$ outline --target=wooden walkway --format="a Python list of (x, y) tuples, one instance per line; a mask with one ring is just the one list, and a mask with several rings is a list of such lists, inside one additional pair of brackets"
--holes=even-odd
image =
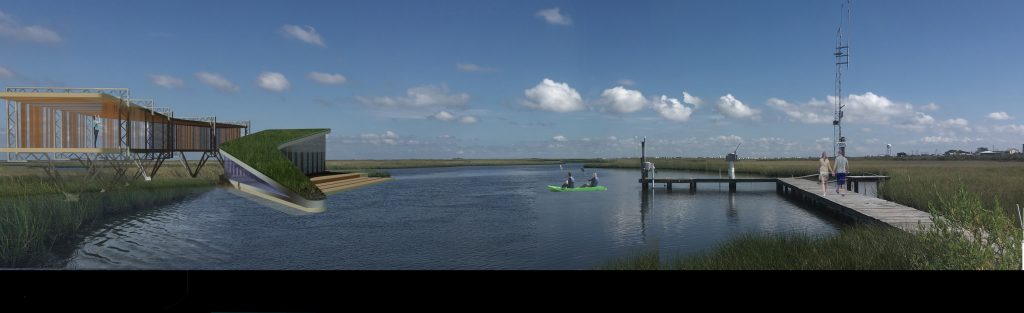
[(821, 193), (821, 187), (819, 183), (811, 180), (796, 178), (778, 178), (777, 191), (784, 196), (800, 199), (818, 206), (826, 208), (838, 214), (849, 217), (859, 223), (885, 224), (909, 232), (917, 232), (932, 225), (931, 215), (926, 212), (881, 199), (867, 196), (861, 194), (847, 192), (845, 197), (835, 193), (834, 184), (824, 197)]

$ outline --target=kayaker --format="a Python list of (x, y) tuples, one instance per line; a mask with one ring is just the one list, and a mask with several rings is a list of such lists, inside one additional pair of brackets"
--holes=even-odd
[(596, 187), (599, 185), (597, 173), (595, 172), (594, 172), (591, 179), (589, 179), (587, 184), (583, 185), (583, 187)]
[(566, 180), (563, 183), (561, 187), (564, 188), (574, 188), (574, 180), (572, 176), (571, 172), (567, 172), (568, 176)]

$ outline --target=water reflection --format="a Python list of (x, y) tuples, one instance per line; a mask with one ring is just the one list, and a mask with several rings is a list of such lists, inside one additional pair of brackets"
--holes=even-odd
[(736, 208), (736, 193), (729, 193), (728, 197), (728, 201), (729, 207), (727, 211), (727, 215), (729, 223), (735, 225), (738, 221), (738, 212)]

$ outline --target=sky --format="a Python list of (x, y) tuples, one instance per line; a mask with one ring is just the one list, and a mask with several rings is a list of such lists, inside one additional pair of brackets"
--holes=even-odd
[[(171, 107), (177, 116), (216, 116), (221, 120), (251, 120), (254, 130), (285, 128), (329, 128), (328, 159), (638, 157), (638, 138), (647, 137), (649, 155), (693, 157), (723, 156), (740, 144), (740, 157), (804, 157), (832, 151), (836, 34), (843, 0), (772, 1), (47, 1), (0, 1), (0, 86), (130, 87), (133, 98), (154, 99), (158, 106)], [(850, 42), (850, 65), (843, 72), (844, 133), (852, 156), (883, 155), (889, 143), (895, 152), (941, 153), (950, 149), (974, 150), (982, 146), (1003, 150), (1024, 145), (1024, 67), (1018, 59), (1024, 48), (1024, 1), (877, 1), (855, 0), (846, 35)]]

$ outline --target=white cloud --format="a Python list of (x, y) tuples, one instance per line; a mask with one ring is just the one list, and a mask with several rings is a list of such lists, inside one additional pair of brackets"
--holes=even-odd
[(937, 125), (941, 128), (958, 128), (966, 131), (970, 131), (969, 122), (962, 118), (957, 118), (953, 119), (949, 119), (941, 122)]
[(305, 29), (299, 26), (291, 25), (284, 25), (281, 29), (286, 36), (294, 38), (310, 44), (316, 45), (322, 47), (326, 47), (326, 46), (322, 39), (313, 27), (307, 25)]
[(1001, 133), (1007, 133), (1024, 135), (1024, 125), (1018, 125), (1010, 124), (1012, 125), (994, 126), (993, 131)]
[(560, 12), (560, 8), (556, 7), (555, 8), (545, 9), (540, 11), (535, 14), (536, 17), (543, 19), (550, 24), (567, 26), (572, 24), (571, 19), (566, 15), (562, 15)]
[(633, 86), (636, 84), (633, 80), (629, 79), (622, 79), (617, 81), (620, 84), (626, 86)]
[(15, 77), (15, 73), (12, 71), (6, 68), (7, 67), (0, 66), (0, 78), (11, 78)]
[(258, 86), (266, 90), (277, 92), (288, 90), (290, 88), (290, 84), (283, 74), (275, 72), (263, 72), (258, 79)]
[(565, 137), (566, 136), (561, 135), (557, 135), (552, 137), (552, 140), (559, 142), (565, 142), (569, 140)]
[(923, 143), (951, 143), (956, 142), (963, 143), (967, 143), (979, 141), (982, 141), (982, 139), (978, 138), (960, 137), (952, 136), (927, 136), (919, 140)]
[(532, 88), (525, 90), (524, 93), (528, 100), (523, 102), (524, 106), (542, 110), (557, 112), (570, 112), (584, 109), (582, 98), (578, 92), (565, 83), (554, 82), (550, 79), (546, 78), (539, 84)]
[(648, 103), (640, 91), (627, 89), (621, 86), (616, 87), (604, 90), (601, 96), (603, 99), (603, 103), (607, 105), (609, 110), (615, 113), (623, 114), (637, 111), (643, 108)]
[(987, 117), (994, 120), (1008, 120), (1012, 118), (1008, 113), (1004, 112), (993, 112), (989, 114), (988, 113)]
[(167, 75), (150, 75), (151, 82), (156, 85), (166, 88), (172, 89), (181, 87), (184, 85), (184, 81), (182, 79)]
[(831, 138), (832, 137), (823, 137), (821, 138), (817, 139), (816, 138), (815, 143), (831, 143), (833, 142)]
[(467, 115), (468, 116), (464, 116), (459, 119), (459, 122), (465, 124), (474, 124), (478, 122), (480, 120), (476, 117)]
[(611, 141), (615, 141), (619, 139), (615, 136), (609, 136), (607, 139)]
[(456, 63), (456, 69), (460, 71), (467, 72), (491, 72), (495, 70), (492, 68), (480, 66), (476, 64), (466, 63)]
[(688, 121), (693, 111), (694, 110), (681, 104), (678, 99), (673, 98), (669, 98), (665, 95), (653, 98), (651, 102), (652, 109), (658, 112), (662, 117), (670, 120), (683, 122)]
[(734, 97), (730, 94), (721, 97), (720, 98), (716, 105), (716, 110), (725, 116), (732, 118), (742, 119), (746, 118), (757, 119), (760, 111), (749, 107)]
[(941, 108), (940, 107), (934, 103), (930, 103), (921, 107), (923, 110), (934, 111), (935, 111)]
[(729, 136), (719, 135), (721, 136), (713, 137), (709, 138), (710, 141), (718, 143), (731, 144), (737, 144), (742, 143), (744, 142), (742, 137), (735, 135), (727, 135)]
[(695, 106), (695, 108), (700, 108), (704, 103), (704, 102), (701, 98), (694, 96), (690, 95), (687, 91), (683, 91), (683, 103), (690, 104)]
[(441, 86), (427, 85), (408, 89), (405, 97), (357, 97), (358, 101), (367, 104), (382, 106), (430, 107), (437, 106), (457, 106), (462, 105), (468, 102), (471, 96), (465, 93), (450, 93), (447, 87), (443, 85)]
[(431, 118), (436, 119), (442, 121), (450, 121), (455, 119), (455, 116), (450, 113), (446, 111), (441, 111), (431, 116)]
[[(909, 117), (916, 115), (911, 104), (894, 102), (885, 97), (877, 95), (871, 92), (867, 92), (862, 95), (850, 94), (844, 102), (844, 121), (869, 122), (880, 124), (887, 124), (892, 118)], [(829, 96), (828, 100), (830, 105), (834, 106), (837, 100), (836, 96)]]
[(35, 25), (29, 26), (21, 26), (12, 15), (0, 11), (0, 37), (5, 37), (41, 43), (61, 43), (62, 37), (54, 31), (44, 27)]
[(790, 120), (798, 121), (803, 123), (818, 124), (831, 123), (833, 119), (830, 107), (823, 102), (813, 99), (808, 103), (796, 105), (777, 98), (770, 98), (767, 102), (768, 106), (784, 112), (789, 116)]
[(316, 72), (310, 72), (307, 74), (307, 78), (317, 83), (327, 85), (339, 85), (343, 84), (347, 82), (347, 78), (341, 74), (337, 74)]
[(236, 85), (230, 81), (215, 73), (205, 72), (199, 72), (195, 74), (195, 75), (201, 82), (218, 90), (224, 92), (236, 92), (240, 90), (239, 86)]

